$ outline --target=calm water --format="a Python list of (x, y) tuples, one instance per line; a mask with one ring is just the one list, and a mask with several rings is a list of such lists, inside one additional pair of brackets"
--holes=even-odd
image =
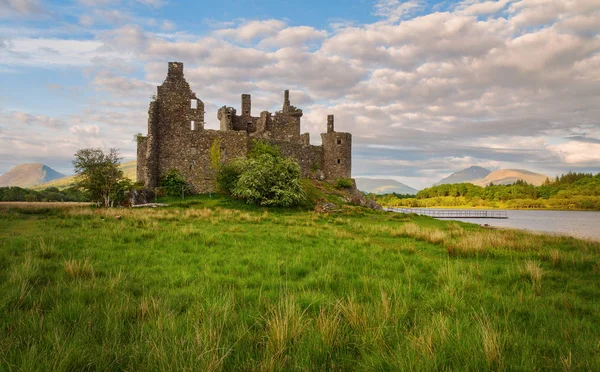
[(538, 211), (516, 210), (507, 210), (509, 219), (455, 219), (460, 221), (501, 227), (514, 228), (565, 235), (569, 235), (580, 238), (586, 238), (600, 241), (600, 212), (574, 211)]

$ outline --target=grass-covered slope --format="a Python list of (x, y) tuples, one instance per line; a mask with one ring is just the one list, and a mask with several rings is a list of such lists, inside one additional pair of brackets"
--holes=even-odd
[(0, 370), (436, 370), (600, 370), (600, 287), (600, 247), (597, 243), (511, 231), (488, 230), (471, 225), (348, 207), (336, 214), (254, 208), (214, 195), (184, 201), (163, 209), (100, 209), (72, 206), (57, 209), (41, 204), (0, 207)]

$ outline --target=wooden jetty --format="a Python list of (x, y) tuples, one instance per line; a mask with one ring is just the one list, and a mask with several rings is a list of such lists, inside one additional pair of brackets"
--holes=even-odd
[(463, 218), (481, 218), (504, 219), (508, 219), (507, 211), (499, 210), (479, 210), (457, 209), (438, 209), (416, 208), (400, 208), (386, 207), (385, 210), (399, 213), (414, 214), (429, 216), (435, 218), (446, 218), (450, 219)]

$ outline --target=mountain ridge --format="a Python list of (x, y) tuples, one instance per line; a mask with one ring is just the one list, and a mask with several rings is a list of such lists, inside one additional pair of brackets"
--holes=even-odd
[(496, 185), (501, 185), (512, 184), (521, 180), (539, 187), (549, 176), (524, 169), (500, 169), (493, 171), (488, 170), (484, 168), (476, 166), (471, 167), (455, 172), (443, 179), (433, 185), (434, 186), (445, 184), (462, 183), (471, 183), (475, 185), (484, 187), (492, 183)]
[(0, 176), (0, 187), (18, 186), (19, 187), (31, 187), (65, 177), (65, 175), (41, 163), (29, 163), (25, 164), (21, 164), (14, 167), (4, 174)]
[(447, 177), (432, 185), (437, 186), (443, 184), (468, 183), (472, 183), (477, 180), (482, 179), (489, 175), (492, 171), (482, 167), (478, 166), (472, 166), (453, 173)]
[(410, 194), (415, 195), (418, 191), (418, 190), (400, 182), (390, 179), (373, 179), (369, 178), (355, 177), (357, 187), (360, 191), (377, 194), (385, 194), (394, 192), (398, 194)]

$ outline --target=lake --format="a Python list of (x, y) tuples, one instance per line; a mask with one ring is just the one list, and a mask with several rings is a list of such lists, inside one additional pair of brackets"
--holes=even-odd
[(592, 211), (556, 211), (534, 210), (507, 210), (508, 219), (482, 219), (472, 218), (464, 219), (456, 218), (455, 220), (483, 225), (484, 224), (501, 227), (512, 228), (572, 236), (579, 238), (586, 238), (600, 241), (600, 212)]

